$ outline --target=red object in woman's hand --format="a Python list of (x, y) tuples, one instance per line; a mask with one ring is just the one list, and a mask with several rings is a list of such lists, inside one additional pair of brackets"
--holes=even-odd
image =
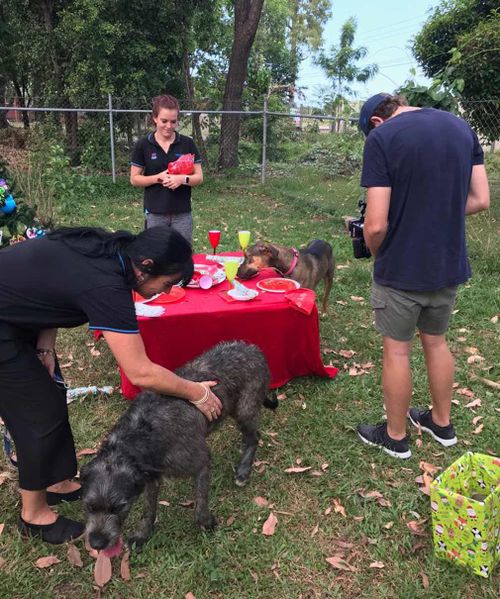
[(172, 174), (191, 175), (194, 171), (194, 154), (183, 154), (178, 159), (168, 164), (168, 173)]

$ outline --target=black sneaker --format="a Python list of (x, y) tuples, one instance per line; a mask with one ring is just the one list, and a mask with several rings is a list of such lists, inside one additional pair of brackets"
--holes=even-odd
[(412, 454), (409, 448), (409, 434), (402, 440), (391, 439), (387, 432), (387, 423), (384, 423), (376, 425), (370, 425), (362, 424), (358, 426), (357, 431), (360, 438), (363, 442), (369, 445), (381, 447), (385, 452), (393, 457), (404, 459), (410, 458)]
[(409, 418), (412, 424), (423, 431), (428, 433), (438, 442), (445, 447), (449, 447), (454, 445), (458, 442), (453, 425), (450, 423), (447, 427), (442, 427), (434, 423), (432, 419), (432, 410), (427, 410), (416, 408), (411, 408), (409, 412)]

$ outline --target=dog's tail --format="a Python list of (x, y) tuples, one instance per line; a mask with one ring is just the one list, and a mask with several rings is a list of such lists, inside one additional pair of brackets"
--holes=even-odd
[(275, 391), (271, 391), (269, 395), (264, 399), (263, 405), (267, 408), (273, 410), (277, 408), (279, 404), (276, 392)]

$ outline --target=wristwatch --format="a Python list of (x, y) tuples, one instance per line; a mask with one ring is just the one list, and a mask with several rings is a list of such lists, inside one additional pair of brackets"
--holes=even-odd
[(186, 185), (190, 185), (189, 184), (190, 179), (189, 176), (185, 176), (185, 180), (184, 184)]

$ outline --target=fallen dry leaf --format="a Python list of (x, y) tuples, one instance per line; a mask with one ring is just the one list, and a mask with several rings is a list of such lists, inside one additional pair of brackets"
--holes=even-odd
[(286, 393), (281, 393), (277, 395), (277, 399), (280, 401), (286, 400), (287, 398), (287, 397)]
[(321, 465), (321, 469), (323, 472), (327, 470), (329, 466), (329, 464), (328, 463), (324, 463)]
[(472, 420), (472, 424), (475, 426), (478, 422), (480, 420), (484, 417), (482, 416), (475, 416)]
[(101, 550), (98, 555), (95, 563), (94, 572), (94, 579), (96, 583), (100, 588), (107, 584), (110, 580), (112, 576), (112, 569), (111, 562), (110, 558), (105, 555)]
[(441, 468), (430, 463), (424, 461), (420, 461), (419, 464), (420, 469), (424, 472), (426, 472), (430, 474), (431, 475), (435, 474)]
[(481, 433), (484, 427), (484, 424), (482, 423), (474, 429), (473, 434), (477, 434)]
[(259, 496), (254, 498), (254, 502), (256, 505), (260, 507), (264, 507), (268, 505), (268, 500), (265, 498), (261, 496)]
[(268, 518), (264, 523), (262, 529), (262, 534), (267, 536), (271, 536), (274, 535), (275, 529), (278, 522), (277, 518), (272, 511), (271, 511)]
[(324, 511), (324, 515), (329, 515), (331, 512), (332, 511), (332, 507), (330, 506)]
[(88, 539), (86, 535), (85, 538), (85, 543), (84, 541), (86, 551), (88, 552), (89, 556), (95, 559), (98, 557), (99, 552), (91, 547), (88, 541)]
[(86, 448), (77, 452), (76, 457), (79, 458), (83, 456), (89, 455), (93, 455), (97, 453), (97, 449), (87, 448)]
[(383, 524), (383, 528), (388, 530), (392, 528), (394, 524), (395, 523), (391, 521), (389, 522), (384, 525)]
[(120, 575), (123, 580), (127, 581), (131, 580), (130, 568), (129, 561), (130, 555), (130, 551), (126, 551), (123, 555), (121, 560), (120, 567)]
[(312, 538), (318, 533), (319, 529), (319, 524), (317, 524), (313, 529), (310, 536)]
[(46, 568), (61, 562), (61, 561), (58, 557), (54, 555), (49, 555), (51, 556), (42, 557), (37, 560), (36, 559), (35, 566), (38, 568)]
[(7, 471), (5, 471), (0, 473), (0, 485), (1, 485), (7, 480), (11, 477), (9, 472)]
[(479, 352), (478, 348), (474, 347), (466, 347), (465, 350), (467, 353), (472, 354), (478, 354)]
[(2, 534), (4, 529), (5, 525), (4, 523), (0, 523), (0, 535)]
[(421, 438), (419, 437), (418, 437), (415, 442), (416, 446), (420, 448), (422, 446), (423, 442)]
[(456, 389), (456, 393), (468, 397), (474, 397), (474, 392), (467, 388), (458, 388), (460, 389)]
[(187, 500), (182, 502), (181, 503), (180, 501), (178, 505), (184, 507), (193, 507), (194, 505), (194, 500)]
[(344, 560), (340, 555), (329, 557), (325, 560), (334, 568), (353, 572), (357, 571), (357, 569)]
[(230, 515), (226, 521), (226, 526), (230, 526), (234, 523), (236, 519), (234, 515)]
[(74, 545), (70, 543), (68, 546), (67, 555), (68, 561), (74, 566), (79, 567), (83, 567), (83, 563), (81, 557), (79, 549)]
[(184, 599), (196, 599), (195, 595), (191, 592), (189, 592), (186, 594)]
[(364, 489), (359, 489), (358, 494), (364, 498), (371, 499), (375, 499), (378, 504), (383, 507), (391, 507), (392, 504), (389, 500), (385, 499), (383, 495), (379, 491), (373, 490), (375, 491), (364, 492)]
[(157, 504), (168, 507), (170, 506), (170, 503), (168, 501), (164, 500), (161, 500), (157, 502), (159, 503)]
[(481, 403), (481, 399), (477, 398), (476, 399), (472, 401), (465, 405), (466, 408), (471, 408), (480, 407), (482, 402)]
[(410, 530), (412, 532), (416, 535), (419, 536), (425, 536), (425, 532), (421, 527), (424, 521), (409, 521), (408, 523), (407, 521), (407, 526)]
[(371, 563), (370, 562), (369, 568), (374, 568), (381, 569), (385, 567), (385, 565), (383, 562), (379, 561), (375, 561)]
[(301, 473), (312, 469), (312, 467), (290, 467), (292, 468), (288, 468), (283, 472), (288, 473)]
[(352, 300), (356, 302), (363, 302), (364, 300), (364, 298), (360, 296), (351, 295), (350, 298)]
[(496, 315), (494, 316), (490, 319), (490, 322), (494, 323), (492, 324), (497, 324), (499, 320), (499, 317), (500, 315)]
[(354, 544), (350, 542), (344, 541), (341, 539), (333, 539), (332, 542), (335, 545), (343, 549), (349, 549), (354, 547)]
[(335, 499), (333, 499), (334, 507), (334, 509), (336, 513), (340, 513), (343, 517), (347, 517), (347, 515), (345, 509), (342, 505), (339, 500)]
[(323, 476), (323, 472), (316, 470), (314, 470), (310, 472), (311, 477), (312, 476), (319, 477)]
[(101, 352), (98, 350), (93, 346), (90, 349), (90, 351), (91, 355), (97, 357), (101, 355)]
[(427, 575), (423, 572), (420, 572), (420, 574), (422, 581), (422, 585), (424, 589), (428, 589), (429, 587), (429, 579)]
[(0, 569), (5, 565), (6, 561), (4, 558), (0, 557)]
[(484, 361), (484, 357), (483, 357), (479, 355), (475, 354), (476, 355), (472, 355), (467, 358), (467, 363), (470, 364), (476, 363), (480, 363)]
[(338, 354), (343, 357), (348, 359), (353, 357), (356, 353), (354, 350), (343, 350), (343, 349), (338, 351)]

